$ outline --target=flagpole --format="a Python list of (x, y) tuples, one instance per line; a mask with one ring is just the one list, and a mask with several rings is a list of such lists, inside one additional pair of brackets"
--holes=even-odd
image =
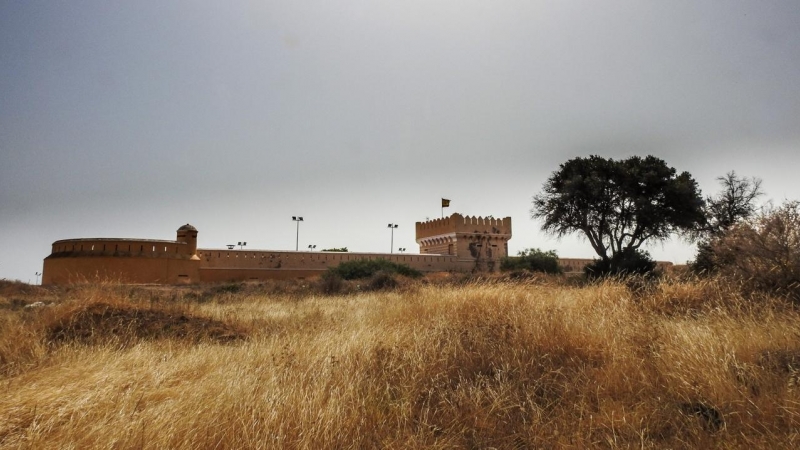
[(441, 215), (442, 219), (444, 218), (444, 214), (443, 211), (444, 207), (449, 207), (450, 201), (449, 199), (442, 198), (441, 201)]

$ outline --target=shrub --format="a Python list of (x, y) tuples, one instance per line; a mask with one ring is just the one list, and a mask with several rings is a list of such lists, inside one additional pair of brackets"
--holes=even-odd
[(720, 275), (737, 281), (747, 293), (764, 292), (773, 293), (790, 298), (800, 303), (800, 202), (788, 201), (778, 208), (765, 211), (756, 217), (733, 228), (715, 243), (713, 251), (715, 264)]
[(327, 295), (333, 295), (341, 293), (344, 287), (344, 282), (342, 277), (338, 274), (332, 271), (326, 271), (322, 276), (319, 283), (319, 287), (321, 292)]
[(388, 290), (396, 288), (399, 284), (397, 280), (393, 276), (391, 272), (381, 270), (375, 273), (371, 278), (368, 285), (368, 289), (372, 291)]
[(517, 257), (508, 257), (502, 258), (500, 267), (501, 271), (512, 271), (517, 272), (525, 270), (532, 272), (541, 272), (555, 274), (561, 274), (562, 270), (558, 263), (558, 257), (556, 252), (552, 250), (546, 252), (537, 248), (535, 249), (529, 249), (519, 252)]
[(209, 290), (214, 294), (237, 293), (242, 291), (244, 287), (244, 283), (238, 283), (230, 282), (223, 284), (217, 285)]
[(587, 277), (592, 278), (611, 276), (625, 276), (636, 275), (640, 276), (653, 274), (656, 267), (656, 263), (650, 256), (648, 252), (629, 248), (615, 254), (608, 260), (597, 260), (585, 266), (584, 272)]
[(698, 243), (697, 253), (695, 257), (695, 260), (689, 263), (689, 270), (695, 275), (704, 276), (716, 273), (717, 269), (715, 262), (715, 258), (713, 249), (715, 244), (710, 240), (703, 240)]
[(377, 259), (375, 260), (359, 260), (344, 262), (335, 267), (329, 268), (329, 272), (336, 274), (345, 280), (362, 279), (371, 277), (381, 270), (389, 273), (393, 273), (412, 278), (422, 277), (422, 273), (417, 270), (413, 269), (407, 265), (394, 263), (384, 259)]

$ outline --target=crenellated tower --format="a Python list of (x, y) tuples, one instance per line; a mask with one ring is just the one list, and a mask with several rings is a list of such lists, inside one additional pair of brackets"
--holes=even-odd
[(500, 258), (508, 256), (508, 241), (512, 235), (511, 218), (496, 219), (492, 217), (470, 217), (455, 213), (448, 217), (416, 223), (416, 241), (420, 246), (420, 253), (427, 254), (454, 255), (463, 260), (474, 260), (476, 270), (497, 270), (499, 266), (498, 262)]

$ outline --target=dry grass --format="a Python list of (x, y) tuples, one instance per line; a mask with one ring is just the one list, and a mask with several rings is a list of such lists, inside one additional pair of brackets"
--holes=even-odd
[[(299, 285), (282, 295), (271, 286), (236, 289), (157, 291), (110, 286), (25, 294), (15, 304), (0, 292), (0, 448), (664, 448), (715, 447), (796, 448), (800, 423), (800, 314), (780, 301), (743, 299), (734, 287), (711, 281), (670, 281), (634, 291), (619, 282), (571, 287), (547, 278), (523, 283), (496, 281), (405, 285), (396, 291), (367, 292), (327, 297)], [(156, 331), (118, 319), (112, 328), (93, 321), (94, 339), (51, 339), (54, 327), (79, 317), (98, 303), (140, 313), (120, 316), (134, 324), (158, 316)], [(199, 326), (172, 334), (163, 331), (171, 316)], [(244, 338), (222, 342), (204, 330), (218, 326)], [(46, 295), (53, 306), (26, 309), (19, 306)]]

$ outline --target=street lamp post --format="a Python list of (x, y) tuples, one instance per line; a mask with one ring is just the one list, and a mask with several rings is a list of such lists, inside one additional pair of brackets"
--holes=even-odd
[(297, 226), (295, 227), (297, 228), (296, 235), (296, 251), (300, 250), (299, 249), (299, 223), (303, 221), (303, 217), (301, 216), (292, 216), (292, 220), (296, 222)]
[(229, 250), (234, 249), (235, 245), (236, 244), (226, 244), (226, 245)]
[(316, 245), (308, 245), (308, 249), (313, 252), (316, 247)]
[(402, 253), (404, 253), (406, 250), (406, 248), (399, 248), (398, 250)]
[(36, 285), (40, 284), (39, 283), (39, 276), (43, 275), (41, 274), (43, 273), (35, 272), (36, 278)]
[(399, 225), (391, 223), (389, 223), (387, 227), (391, 229), (391, 238), (390, 249), (390, 253), (393, 253), (393, 233), (394, 229), (398, 228)]
[(240, 250), (244, 248), (242, 247), (247, 245), (247, 242), (238, 242), (237, 246), (238, 245), (240, 246)]

